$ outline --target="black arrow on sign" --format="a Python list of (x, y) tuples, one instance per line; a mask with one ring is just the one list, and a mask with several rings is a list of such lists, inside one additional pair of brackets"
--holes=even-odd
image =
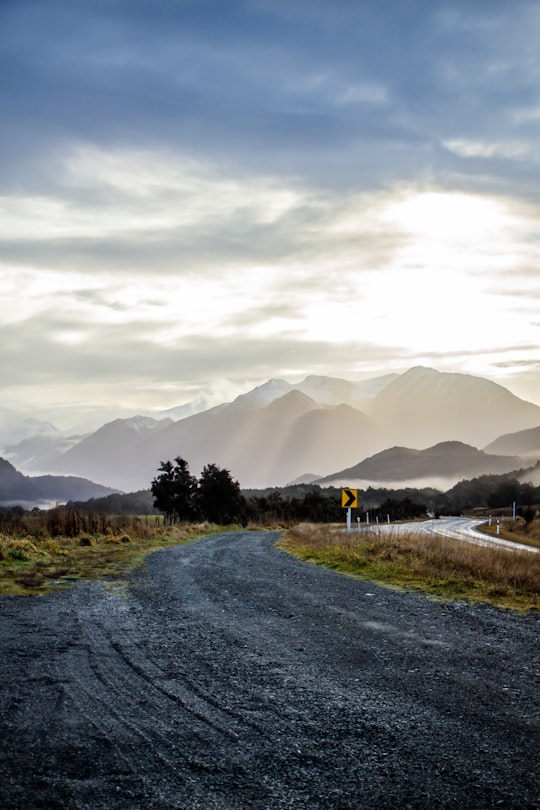
[(343, 503), (343, 507), (348, 508), (352, 506), (352, 504), (354, 504), (356, 500), (356, 495), (348, 489), (344, 489), (344, 494), (346, 495), (347, 499), (348, 500)]

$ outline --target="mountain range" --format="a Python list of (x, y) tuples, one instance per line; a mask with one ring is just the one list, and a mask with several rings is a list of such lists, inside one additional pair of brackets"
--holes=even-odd
[[(400, 375), (388, 375), (359, 383), (335, 378), (311, 376), (296, 384), (273, 379), (228, 403), (197, 412), (197, 404), (171, 409), (155, 418), (140, 416), (112, 421), (87, 436), (48, 442), (40, 448), (37, 438), (6, 447), (1, 454), (24, 471), (78, 475), (127, 492), (148, 488), (162, 460), (183, 456), (196, 476), (210, 461), (226, 468), (247, 488), (284, 485), (307, 474), (323, 479), (357, 467), (379, 453), (393, 449), (392, 461), (396, 474), (418, 478), (420, 468), (434, 478), (445, 478), (451, 466), (451, 477), (493, 472), (529, 466), (540, 458), (540, 407), (516, 397), (501, 385), (471, 375), (442, 373), (425, 367), (415, 367)], [(360, 472), (380, 475), (380, 468), (372, 462)], [(429, 451), (428, 455), (417, 456), (415, 451)]]

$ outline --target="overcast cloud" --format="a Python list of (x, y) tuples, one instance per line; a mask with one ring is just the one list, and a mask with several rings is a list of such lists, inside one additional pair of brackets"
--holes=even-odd
[(0, 201), (0, 329), (4, 406), (115, 415), (171, 407), (206, 394), (218, 402), (272, 377), (298, 378), (313, 373), (359, 379), (422, 364), (485, 376), (540, 404), (539, 278), (540, 245), (540, 5), (524, 0), (410, 0), (91, 0), (5, 0), (0, 6), (0, 90), (2, 103)]

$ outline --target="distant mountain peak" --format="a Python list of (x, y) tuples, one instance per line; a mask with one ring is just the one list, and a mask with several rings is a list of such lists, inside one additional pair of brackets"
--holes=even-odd
[(145, 433), (154, 429), (159, 426), (163, 426), (172, 422), (171, 419), (158, 420), (149, 416), (136, 415), (136, 416), (118, 420), (118, 421), (122, 422), (137, 433)]
[(244, 410), (254, 410), (268, 405), (291, 390), (291, 384), (284, 380), (280, 379), (271, 379), (266, 382), (258, 386), (246, 393), (240, 395), (230, 404), (237, 409), (240, 408)]
[(316, 401), (301, 391), (296, 389), (292, 389), (280, 397), (274, 400), (265, 409), (269, 411), (287, 408), (293, 408), (302, 412), (320, 407)]

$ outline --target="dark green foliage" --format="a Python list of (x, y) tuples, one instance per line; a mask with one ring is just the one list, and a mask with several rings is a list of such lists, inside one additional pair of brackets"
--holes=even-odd
[(161, 462), (159, 469), (161, 474), (151, 482), (151, 490), (154, 500), (154, 506), (159, 510), (164, 513), (166, 522), (189, 522), (195, 518), (197, 510), (197, 480), (190, 474), (187, 462), (180, 457), (176, 457), (174, 466), (171, 461)]
[(409, 520), (426, 516), (427, 510), (425, 505), (414, 502), (409, 496), (402, 500), (390, 499), (385, 500), (381, 505), (373, 514), (374, 518), (378, 517), (381, 522), (386, 521), (388, 515), (392, 521), (401, 520)]
[(177, 457), (174, 465), (171, 461), (161, 462), (159, 470), (161, 474), (152, 481), (151, 490), (154, 500), (154, 506), (164, 513), (166, 522), (187, 522), (197, 519), (207, 520), (214, 523), (225, 525), (241, 520), (245, 520), (245, 502), (240, 490), (239, 483), (232, 478), (228, 470), (219, 468), (216, 464), (210, 464), (204, 467), (199, 481), (189, 473), (189, 467), (184, 459)]
[(254, 514), (262, 523), (287, 523), (303, 521), (316, 522), (338, 522), (344, 518), (344, 512), (341, 506), (340, 491), (334, 488), (323, 489), (316, 485), (300, 485), (282, 490), (272, 490), (260, 495), (251, 494), (247, 499), (248, 515)]
[(515, 502), (519, 501), (520, 491), (520, 483), (515, 479), (508, 479), (508, 480), (501, 482), (491, 494), (487, 497), (487, 505), (493, 508), (504, 507)]
[(204, 467), (199, 481), (197, 493), (197, 502), (199, 515), (204, 519), (217, 524), (225, 525), (242, 520), (244, 507), (244, 500), (241, 493), (239, 483), (232, 478), (228, 470), (220, 468), (214, 464), (210, 464)]
[(445, 493), (441, 493), (433, 501), (435, 508), (439, 512), (449, 514), (459, 514), (463, 511), (482, 506), (492, 508), (510, 508), (515, 500), (518, 506), (529, 506), (540, 501), (540, 487), (536, 487), (529, 482), (521, 483), (513, 473), (498, 475), (484, 475), (474, 479), (461, 481)]
[[(317, 485), (300, 485), (279, 490), (262, 491), (260, 496), (251, 491), (247, 499), (248, 516), (257, 515), (261, 522), (269, 523), (276, 522), (281, 523), (308, 522), (325, 523), (346, 522), (346, 511), (341, 505), (341, 490), (334, 487), (322, 488)], [(395, 491), (384, 489), (377, 490), (370, 488), (366, 490), (359, 490), (360, 509), (351, 510), (355, 521), (357, 517), (366, 520), (366, 511), (370, 511), (370, 517), (373, 521), (378, 517), (386, 521), (388, 513), (392, 520), (407, 519), (425, 515), (426, 506), (418, 501), (427, 491), (410, 489)], [(392, 494), (394, 498), (388, 498), (388, 493)], [(436, 491), (427, 490), (429, 495)]]

